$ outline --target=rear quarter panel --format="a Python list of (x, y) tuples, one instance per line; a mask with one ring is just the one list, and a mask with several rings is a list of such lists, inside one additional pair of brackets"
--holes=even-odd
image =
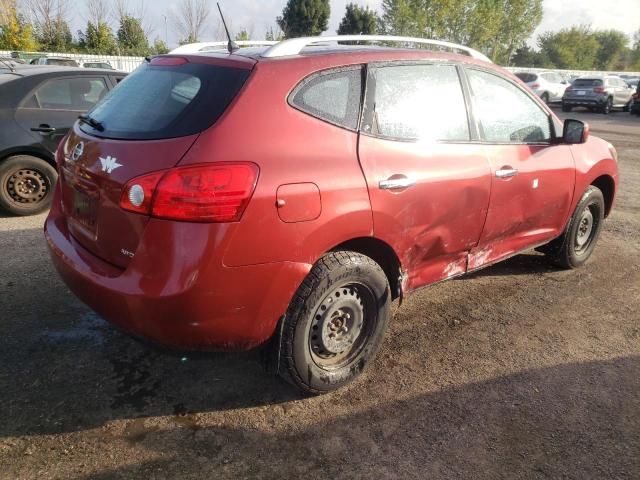
[[(253, 162), (259, 165), (260, 172), (256, 190), (241, 220), (237, 225), (224, 255), (224, 265), (229, 266), (240, 266), (283, 261), (312, 264), (325, 252), (341, 242), (352, 238), (371, 235), (373, 230), (371, 212), (367, 188), (357, 157), (358, 133), (332, 125), (293, 108), (287, 102), (288, 95), (302, 79), (325, 66), (320, 58), (283, 65), (278, 62), (264, 62), (257, 65), (243, 90), (217, 124), (202, 135), (183, 160), (180, 165), (212, 161), (231, 162)], [(292, 184), (315, 184), (320, 194), (320, 213), (309, 217), (308, 221), (286, 222), (280, 218), (276, 204), (278, 187)], [(310, 202), (318, 200), (315, 192)], [(305, 202), (304, 198), (297, 197), (295, 201)]]

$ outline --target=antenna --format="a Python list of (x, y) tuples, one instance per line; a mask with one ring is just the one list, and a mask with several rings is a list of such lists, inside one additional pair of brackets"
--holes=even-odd
[(233, 54), (235, 51), (239, 50), (240, 47), (233, 41), (228, 29), (227, 26), (225, 19), (220, 6), (219, 2), (218, 1), (217, 5), (223, 24), (226, 34), (228, 38), (228, 48), (229, 54)]

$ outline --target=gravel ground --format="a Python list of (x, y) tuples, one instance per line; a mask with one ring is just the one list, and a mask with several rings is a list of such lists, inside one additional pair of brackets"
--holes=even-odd
[(69, 293), (50, 265), (41, 231), (44, 216), (0, 219), (0, 399), (0, 479), (232, 478), (470, 478), (474, 479), (527, 478), (640, 478), (640, 269), (637, 255), (640, 247), (640, 119), (622, 115), (571, 114), (591, 122), (593, 132), (618, 146), (623, 184), (615, 208), (591, 261), (579, 271), (561, 271), (550, 267), (538, 253), (524, 254), (465, 278), (436, 285), (412, 296), (397, 313), (378, 358), (359, 382), (346, 389), (324, 397), (305, 399), (275, 377), (263, 374), (258, 353), (181, 355), (159, 351), (128, 338), (99, 319)]

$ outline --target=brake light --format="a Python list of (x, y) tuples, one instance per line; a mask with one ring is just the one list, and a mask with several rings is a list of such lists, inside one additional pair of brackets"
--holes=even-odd
[(188, 63), (187, 59), (182, 57), (173, 57), (159, 56), (151, 58), (150, 64), (154, 66), (176, 66), (183, 65)]
[(571, 85), (570, 85), (565, 89), (565, 93), (568, 92), (572, 91), (573, 89)]
[(123, 209), (137, 213), (147, 214), (158, 218), (197, 222), (234, 222), (240, 220), (254, 192), (259, 171), (258, 167), (250, 162), (233, 164), (210, 164), (176, 168), (139, 177), (129, 182), (122, 193), (120, 205)]
[(536, 83), (532, 84), (530, 88), (534, 90), (538, 89), (540, 88), (540, 84)]
[(594, 93), (600, 93), (598, 94), (606, 93), (606, 91), (605, 87), (601, 86), (597, 87), (596, 87), (593, 89)]

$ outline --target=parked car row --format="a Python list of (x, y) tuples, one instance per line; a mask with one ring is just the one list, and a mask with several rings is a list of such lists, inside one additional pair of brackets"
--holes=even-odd
[(614, 109), (620, 109), (624, 111), (630, 111), (633, 101), (632, 97), (638, 81), (632, 84), (633, 77), (629, 76), (625, 79), (615, 75), (607, 75), (595, 74), (567, 79), (560, 74), (552, 71), (534, 72), (521, 71), (514, 74), (521, 80), (537, 95), (546, 103), (561, 103), (564, 112), (568, 112), (577, 107), (584, 107), (594, 112), (596, 111), (607, 114)]

